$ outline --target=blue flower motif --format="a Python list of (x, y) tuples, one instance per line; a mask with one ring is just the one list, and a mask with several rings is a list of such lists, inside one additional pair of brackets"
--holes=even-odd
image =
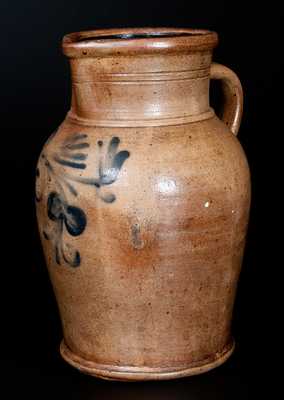
[[(78, 267), (81, 262), (81, 257), (79, 251), (75, 250), (71, 245), (63, 241), (63, 236), (64, 228), (72, 236), (80, 236), (84, 231), (87, 224), (87, 218), (85, 212), (80, 208), (70, 204), (67, 199), (70, 195), (75, 198), (79, 196), (78, 185), (86, 185), (91, 186), (95, 189), (98, 196), (104, 203), (113, 203), (116, 199), (115, 194), (107, 190), (102, 190), (103, 187), (108, 187), (116, 181), (123, 165), (130, 155), (129, 151), (125, 150), (119, 151), (120, 139), (116, 136), (111, 138), (106, 146), (103, 140), (98, 140), (97, 145), (99, 149), (96, 167), (91, 176), (84, 176), (73, 173), (77, 170), (85, 170), (87, 167), (88, 151), (90, 147), (88, 140), (88, 135), (84, 133), (75, 133), (72, 135), (68, 135), (56, 152), (47, 156), (44, 152), (41, 156), (42, 165), (46, 168), (49, 178), (55, 183), (56, 191), (49, 192), (47, 203), (47, 214), (49, 219), (55, 223), (55, 229), (50, 233), (43, 230), (43, 237), (47, 240), (51, 240), (55, 248), (55, 256), (56, 262), (60, 265), (62, 260), (73, 267)], [(36, 194), (36, 201), (39, 202), (43, 199), (40, 189)], [(39, 168), (37, 171), (37, 178), (39, 183), (40, 173)], [(57, 167), (62, 165), (64, 169)]]

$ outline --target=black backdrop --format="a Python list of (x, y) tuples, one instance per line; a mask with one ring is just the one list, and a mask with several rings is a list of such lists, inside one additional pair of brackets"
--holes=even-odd
[[(255, 389), (252, 371), (259, 371), (264, 352), (265, 328), (269, 310), (266, 300), (268, 283), (265, 267), (268, 261), (263, 233), (268, 225), (266, 207), (269, 194), (263, 188), (263, 180), (267, 183), (269, 175), (265, 170), (269, 154), (268, 138), (273, 134), (272, 119), (274, 104), (272, 90), (274, 77), (280, 72), (275, 52), (279, 35), (279, 24), (277, 11), (265, 3), (257, 2), (248, 8), (249, 2), (179, 0), (171, 1), (94, 1), (86, 0), (76, 1), (2, 0), (0, 7), (1, 38), (0, 42), (1, 122), (1, 150), (0, 154), (1, 176), (1, 288), (0, 292), (1, 306), (0, 332), (1, 354), (1, 379), (8, 392), (2, 398), (13, 399), (23, 395), (37, 399), (58, 395), (71, 399), (239, 399), (251, 398)], [(213, 59), (232, 68), (242, 80), (245, 96), (245, 110), (239, 137), (247, 155), (251, 169), (253, 190), (251, 217), (247, 245), (234, 314), (233, 329), (238, 345), (234, 356), (222, 367), (205, 375), (171, 382), (128, 384), (105, 382), (80, 374), (63, 362), (58, 355), (58, 347), (61, 337), (61, 328), (56, 305), (41, 251), (35, 219), (34, 202), (34, 174), (37, 158), (45, 140), (64, 118), (70, 103), (70, 80), (68, 63), (61, 53), (60, 40), (65, 33), (87, 29), (131, 26), (161, 26), (207, 28), (219, 32), (220, 42)], [(218, 108), (218, 96), (213, 96), (213, 102)]]

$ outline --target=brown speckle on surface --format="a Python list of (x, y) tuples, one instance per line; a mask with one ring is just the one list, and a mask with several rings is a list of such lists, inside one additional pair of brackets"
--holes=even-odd
[(143, 248), (144, 244), (144, 243), (141, 237), (141, 233), (139, 224), (136, 223), (131, 226), (131, 236), (132, 244), (135, 249), (139, 249)]

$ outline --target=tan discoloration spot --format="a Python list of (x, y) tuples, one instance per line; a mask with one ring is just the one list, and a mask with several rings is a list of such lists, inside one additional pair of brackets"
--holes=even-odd
[(131, 237), (132, 243), (134, 248), (140, 250), (138, 249), (142, 249), (144, 246), (143, 239), (142, 241), (141, 236), (140, 227), (138, 223), (131, 225)]

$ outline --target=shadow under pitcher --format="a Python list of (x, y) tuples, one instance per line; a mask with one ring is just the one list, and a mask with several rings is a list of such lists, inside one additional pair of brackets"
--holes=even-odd
[[(242, 260), (250, 206), (250, 175), (245, 155), (236, 137), (242, 116), (243, 100), (242, 87), (235, 73), (226, 67), (212, 62), (212, 52), (217, 43), (217, 33), (205, 30), (154, 28), (85, 31), (66, 35), (63, 40), (63, 52), (70, 60), (72, 80), (72, 106), (63, 122), (46, 143), (39, 158), (36, 181), (36, 199), (39, 230), (49, 273), (59, 308), (64, 337), (60, 349), (63, 359), (81, 371), (101, 378), (127, 381), (172, 379), (201, 373), (221, 365), (233, 352), (234, 344), (230, 331), (233, 307)], [(224, 93), (223, 115), (218, 119), (209, 103), (209, 79), (221, 80)]]

